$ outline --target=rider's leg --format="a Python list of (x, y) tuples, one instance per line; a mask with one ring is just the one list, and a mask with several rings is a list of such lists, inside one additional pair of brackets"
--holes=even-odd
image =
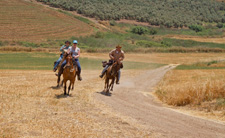
[(121, 73), (120, 69), (117, 74), (117, 77), (116, 84), (119, 84)]
[(66, 64), (66, 60), (64, 60), (62, 64), (58, 73), (58, 77), (59, 75), (60, 77), (63, 72), (63, 69)]
[(109, 66), (110, 65), (106, 65), (101, 74), (99, 77), (102, 78), (107, 70)]
[(62, 56), (60, 56), (58, 60), (57, 60), (55, 65), (54, 66), (53, 71), (56, 71), (57, 69), (57, 67), (62, 59)]
[(78, 80), (82, 81), (80, 80), (82, 80), (81, 73), (81, 66), (79, 60), (80, 59), (75, 59), (77, 63), (78, 71)]

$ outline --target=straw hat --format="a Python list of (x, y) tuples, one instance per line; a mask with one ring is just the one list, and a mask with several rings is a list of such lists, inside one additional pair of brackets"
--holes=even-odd
[(116, 48), (122, 48), (122, 46), (118, 45), (117, 44)]

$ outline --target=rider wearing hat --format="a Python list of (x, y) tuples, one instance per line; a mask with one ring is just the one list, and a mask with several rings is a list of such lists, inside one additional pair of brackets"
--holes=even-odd
[[(77, 46), (78, 43), (77, 40), (73, 40), (73, 46), (70, 46), (67, 51), (68, 54), (72, 53), (73, 60), (77, 61), (76, 62), (76, 64), (78, 68), (77, 76), (78, 74), (78, 80), (81, 81), (82, 79), (81, 74), (80, 76), (81, 72), (81, 67), (79, 62), (80, 50)], [(61, 75), (63, 71), (63, 68), (66, 64), (66, 60), (64, 60), (61, 66), (60, 70), (59, 75)]]
[[(110, 59), (114, 62), (119, 61), (119, 62), (123, 61), (125, 57), (124, 56), (124, 51), (121, 50), (122, 47), (119, 45), (118, 46), (117, 44), (116, 49), (112, 50), (109, 54)], [(98, 77), (103, 78), (103, 76), (104, 76), (106, 71), (110, 65), (106, 65), (101, 74), (101, 75)], [(120, 77), (121, 73), (121, 71), (119, 70), (116, 82), (116, 84), (119, 84)]]
[(65, 51), (69, 49), (71, 42), (69, 41), (65, 41), (65, 45), (63, 45), (60, 49), (60, 51), (63, 53), (61, 53), (59, 58), (56, 62), (53, 69), (54, 73), (57, 69), (57, 67), (63, 58), (63, 55)]

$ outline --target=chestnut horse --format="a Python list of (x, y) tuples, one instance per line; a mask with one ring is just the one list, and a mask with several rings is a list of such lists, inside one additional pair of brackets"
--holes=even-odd
[(76, 74), (76, 69), (77, 71), (76, 67), (74, 67), (73, 63), (72, 54), (68, 54), (70, 55), (67, 55), (66, 60), (66, 64), (63, 71), (63, 75), (64, 91), (64, 95), (66, 95), (66, 90), (67, 86), (66, 87), (66, 83), (69, 79), (70, 83), (68, 89), (68, 93), (67, 95), (69, 95), (69, 92), (72, 85), (72, 91), (74, 88), (74, 86)]
[[(117, 76), (119, 69), (120, 71), (121, 66), (121, 62), (117, 61), (118, 62), (115, 62), (107, 69), (105, 77), (105, 86), (104, 90), (108, 95), (109, 91), (109, 90), (113, 91), (113, 87), (114, 85), (115, 79)], [(109, 85), (109, 80), (111, 80), (111, 82)]]

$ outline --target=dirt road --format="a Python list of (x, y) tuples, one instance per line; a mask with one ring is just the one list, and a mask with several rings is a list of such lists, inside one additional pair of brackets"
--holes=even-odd
[(133, 118), (137, 120), (141, 124), (145, 125), (149, 131), (153, 131), (161, 134), (160, 138), (161, 137), (167, 137), (172, 138), (176, 137), (178, 138), (182, 137), (189, 138), (225, 138), (225, 126), (224, 124), (198, 118), (190, 116), (183, 114), (162, 106), (162, 105), (156, 102), (151, 94), (155, 85), (161, 80), (165, 73), (174, 66), (166, 66), (154, 70), (150, 70), (135, 78), (130, 78), (126, 80), (123, 80), (121, 85), (115, 87), (114, 93), (112, 92), (111, 96), (107, 96), (100, 94), (96, 94), (95, 97), (100, 101), (112, 108), (120, 114), (128, 116)]

